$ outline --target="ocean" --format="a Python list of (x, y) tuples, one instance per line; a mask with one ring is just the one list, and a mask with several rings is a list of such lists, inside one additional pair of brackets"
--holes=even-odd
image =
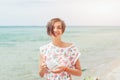
[[(39, 77), (38, 71), (39, 53), (39, 47), (50, 42), (50, 37), (47, 35), (45, 26), (0, 26), (0, 80), (41, 80), (43, 79)], [(120, 28), (110, 27), (92, 27), (90, 26), (86, 27), (72, 26), (68, 26), (66, 29), (65, 33), (63, 35), (62, 39), (66, 42), (70, 42), (75, 43), (81, 53), (80, 60), (81, 66), (83, 70), (84, 68), (83, 74), (81, 77), (77, 77), (73, 76), (73, 80), (83, 80), (85, 77), (90, 76), (96, 77), (96, 76), (101, 78), (101, 80), (104, 80), (103, 77), (105, 78), (106, 77), (108, 73), (105, 74), (106, 71), (105, 70), (109, 68), (111, 63), (117, 59), (120, 59)], [(116, 65), (115, 68), (117, 67)]]

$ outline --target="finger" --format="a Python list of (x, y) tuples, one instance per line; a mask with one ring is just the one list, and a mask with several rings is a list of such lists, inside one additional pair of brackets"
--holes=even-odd
[(42, 68), (46, 68), (48, 66), (45, 65), (41, 65)]
[(42, 63), (41, 66), (48, 66), (44, 63)]
[(56, 68), (60, 68), (58, 69), (65, 67), (63, 66), (59, 66)]
[(47, 66), (45, 65), (42, 66), (45, 68), (47, 68)]
[(61, 71), (61, 69), (54, 69), (56, 70), (52, 70), (52, 72), (57, 73)]
[(50, 71), (54, 73), (59, 73), (59, 71)]

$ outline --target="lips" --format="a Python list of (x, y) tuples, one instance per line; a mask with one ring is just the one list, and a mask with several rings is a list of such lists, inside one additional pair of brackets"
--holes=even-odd
[(57, 32), (54, 32), (54, 33), (56, 36), (61, 34)]

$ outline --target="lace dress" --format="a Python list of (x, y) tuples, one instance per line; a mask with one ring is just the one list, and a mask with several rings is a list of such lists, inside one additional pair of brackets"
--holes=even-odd
[(64, 66), (68, 66), (70, 68), (75, 68), (75, 64), (80, 55), (80, 53), (75, 45), (73, 44), (68, 47), (64, 48), (58, 47), (53, 45), (52, 42), (48, 44), (41, 47), (40, 48), (40, 55), (42, 55), (45, 59), (45, 61), (49, 70), (47, 71), (49, 72), (45, 73), (44, 78), (47, 80), (71, 80), (71, 74), (68, 73), (64, 71), (58, 74), (52, 73), (51, 70), (53, 70), (58, 66), (62, 65)]

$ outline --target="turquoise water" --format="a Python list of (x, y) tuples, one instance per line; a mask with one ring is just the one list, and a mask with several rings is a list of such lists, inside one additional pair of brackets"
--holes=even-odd
[[(7, 26), (9, 27), (2, 26), (4, 27), (0, 27), (0, 70), (0, 80), (39, 80), (41, 79), (38, 74), (38, 68), (39, 52), (39, 48), (40, 46), (49, 42), (50, 42), (50, 38), (46, 33), (46, 28), (41, 26), (41, 27), (36, 26), (38, 27), (31, 26), (33, 27), (15, 26)], [(77, 27), (73, 26), (71, 27), (67, 27), (66, 31), (63, 36), (63, 40), (67, 42), (73, 42), (77, 45), (79, 49), (82, 54), (80, 58), (82, 68), (86, 68), (91, 69), (95, 67), (95, 66), (99, 66), (100, 64), (104, 64), (111, 61), (112, 60), (120, 55), (119, 53), (120, 51), (120, 29), (118, 28), (107, 28), (101, 27), (97, 28), (83, 27)]]

